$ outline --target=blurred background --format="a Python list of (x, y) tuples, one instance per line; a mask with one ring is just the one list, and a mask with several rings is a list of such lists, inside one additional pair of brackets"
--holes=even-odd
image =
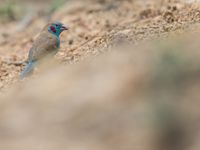
[[(55, 0), (0, 0), (0, 149), (5, 150), (83, 150), (108, 150), (112, 149), (119, 150), (199, 150), (200, 128), (200, 100), (200, 50), (199, 36), (200, 30), (200, 5), (199, 1), (172, 0)], [(61, 34), (61, 47), (53, 62), (49, 60), (42, 66), (36, 68), (33, 75), (23, 81), (19, 81), (19, 74), (24, 68), (23, 64), (14, 64), (10, 63), (26, 60), (30, 48), (36, 37), (47, 23), (54, 20), (60, 21), (69, 26), (70, 30)]]

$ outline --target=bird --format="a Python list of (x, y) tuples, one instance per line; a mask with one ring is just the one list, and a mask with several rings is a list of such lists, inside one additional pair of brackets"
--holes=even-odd
[(32, 73), (38, 61), (42, 60), (44, 58), (49, 55), (55, 55), (60, 47), (60, 35), (63, 31), (68, 30), (68, 27), (63, 24), (63, 23), (56, 21), (57, 22), (53, 22), (49, 23), (43, 28), (38, 36), (33, 43), (32, 46), (29, 51), (28, 56), (28, 60), (27, 58), (25, 67), (21, 73), (19, 78), (22, 80), (28, 76)]

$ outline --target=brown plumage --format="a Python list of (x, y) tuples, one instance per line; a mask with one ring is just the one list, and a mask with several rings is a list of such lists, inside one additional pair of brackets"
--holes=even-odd
[(29, 52), (28, 58), (29, 62), (30, 60), (32, 61), (39, 60), (45, 56), (49, 54), (56, 53), (59, 45), (58, 42), (60, 41), (58, 41), (59, 39), (54, 35), (52, 35), (45, 27), (45, 30), (43, 30), (34, 42)]

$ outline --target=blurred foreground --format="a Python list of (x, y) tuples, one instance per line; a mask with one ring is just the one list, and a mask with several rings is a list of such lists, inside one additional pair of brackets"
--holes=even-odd
[(189, 39), (174, 39), (175, 42), (167, 41), (156, 41), (150, 44), (146, 44), (142, 46), (134, 46), (117, 48), (118, 50), (107, 53), (94, 60), (83, 62), (79, 64), (67, 67), (61, 66), (53, 67), (47, 72), (34, 79), (19, 84), (19, 85), (0, 97), (1, 101), (0, 126), (0, 145), (2, 149), (7, 150), (16, 149), (25, 150), (46, 149), (50, 150), (59, 149), (63, 150), (86, 149), (90, 150), (103, 149), (130, 150), (134, 149), (143, 150), (192, 150), (199, 149), (199, 118), (200, 112), (198, 107), (199, 105), (200, 75), (199, 42), (193, 42)]

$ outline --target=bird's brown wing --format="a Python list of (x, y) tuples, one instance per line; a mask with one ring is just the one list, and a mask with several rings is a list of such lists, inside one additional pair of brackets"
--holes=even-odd
[(49, 54), (53, 53), (55, 52), (56, 54), (58, 47), (58, 40), (55, 36), (48, 32), (42, 32), (36, 39), (34, 42), (32, 47), (29, 52), (28, 60), (30, 61), (34, 61), (42, 58)]

